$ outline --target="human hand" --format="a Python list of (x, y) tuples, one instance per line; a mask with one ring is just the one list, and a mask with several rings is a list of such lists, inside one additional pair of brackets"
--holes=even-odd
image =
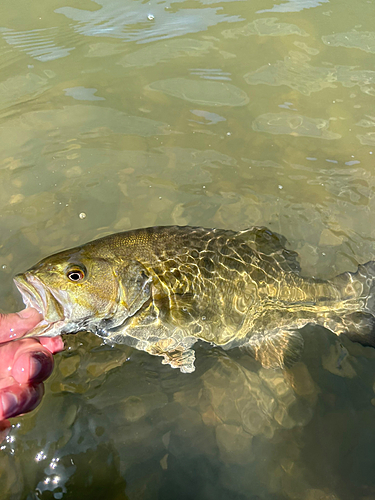
[(39, 404), (44, 393), (43, 381), (50, 375), (53, 369), (53, 354), (64, 349), (64, 345), (61, 337), (48, 338), (44, 337), (38, 339), (30, 338), (22, 339), (23, 335), (33, 328), (42, 318), (35, 309), (29, 308), (19, 312), (0, 316), (0, 443), (10, 425), (7, 419), (32, 410)]

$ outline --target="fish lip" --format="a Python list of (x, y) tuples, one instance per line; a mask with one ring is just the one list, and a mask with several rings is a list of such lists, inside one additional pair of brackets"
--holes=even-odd
[[(26, 273), (18, 275), (14, 278), (14, 282), (21, 295), (26, 307), (33, 307), (41, 314), (42, 314), (45, 320), (52, 324), (60, 320), (64, 320), (64, 308), (58, 299), (58, 297), (50, 290), (47, 291), (42, 281), (34, 275), (27, 272)], [(52, 302), (54, 313), (57, 313), (58, 318), (52, 319), (48, 318), (50, 310), (51, 302)]]
[(44, 316), (45, 307), (45, 303), (42, 299), (42, 297), (37, 289), (30, 283), (26, 274), (20, 274), (15, 276), (13, 280), (16, 286), (22, 297), (24, 303), (26, 307), (30, 307), (35, 308), (38, 312)]

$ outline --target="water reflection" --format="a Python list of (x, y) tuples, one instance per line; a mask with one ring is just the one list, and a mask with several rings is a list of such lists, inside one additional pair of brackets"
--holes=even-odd
[(200, 81), (189, 79), (177, 78), (173, 79), (158, 81), (153, 83), (148, 87), (152, 90), (158, 90), (166, 94), (183, 99), (197, 104), (210, 106), (245, 106), (249, 101), (247, 95), (240, 89), (230, 84), (218, 82)]
[(338, 46), (352, 48), (357, 48), (366, 52), (371, 53), (375, 53), (375, 32), (364, 32), (353, 31), (345, 33), (337, 33), (333, 35), (327, 35), (322, 37), (323, 42), (327, 45), (338, 47)]
[(310, 36), (306, 32), (295, 25), (286, 23), (278, 22), (278, 18), (270, 17), (266, 18), (260, 18), (242, 27), (238, 27), (223, 31), (222, 34), (225, 38), (237, 38), (240, 36), (248, 36), (252, 35), (265, 36), (284, 36), (289, 35)]
[(327, 140), (332, 140), (341, 138), (341, 136), (328, 130), (329, 125), (329, 121), (321, 118), (315, 118), (317, 119), (285, 112), (281, 112), (277, 113), (270, 113), (258, 116), (252, 125), (254, 130), (262, 132), (267, 132), (273, 134), (290, 134), (295, 136), (318, 137)]
[[(72, 339), (71, 349), (60, 356), (58, 367), (47, 387), (49, 395), (35, 414), (23, 417), (19, 428), (14, 428), (0, 458), (9, 490), (22, 497), (32, 490), (36, 498), (47, 498), (44, 494), (49, 491), (57, 498), (73, 498), (82, 488), (87, 499), (97, 488), (114, 498), (137, 497), (143, 484), (147, 484), (146, 499), (161, 494), (172, 499), (178, 488), (191, 481), (188, 494), (182, 498), (206, 498), (214, 494), (221, 498), (271, 498), (349, 498), (357, 489), (346, 491), (338, 485), (332, 490), (332, 476), (352, 463), (351, 455), (338, 450), (348, 445), (336, 449), (343, 425), (356, 434), (358, 418), (367, 420), (374, 417), (374, 391), (365, 382), (374, 379), (366, 369), (374, 366), (375, 358), (373, 350), (345, 341), (341, 347), (336, 337), (326, 335), (323, 329), (306, 328), (304, 336), (309, 348), (303, 360), (287, 371), (262, 369), (250, 358), (239, 351), (230, 356), (219, 349), (199, 348), (197, 372), (187, 377), (160, 365), (145, 353), (133, 352), (131, 348), (117, 349), (101, 348), (96, 338), (83, 333)], [(362, 454), (369, 454), (371, 439), (357, 443), (354, 454), (363, 466)], [(364, 490), (375, 486), (366, 475)], [(329, 457), (327, 462), (318, 450), (324, 448)], [(352, 410), (359, 404), (360, 417), (355, 417)], [(322, 459), (330, 469), (322, 472)], [(124, 477), (132, 478), (129, 484), (125, 484)], [(323, 369), (316, 362), (320, 357)], [(24, 479), (20, 482), (14, 471)]]
[[(153, 66), (160, 63), (169, 61), (172, 59), (179, 59), (185, 56), (194, 57), (201, 57), (209, 53), (209, 51), (214, 49), (215, 47), (214, 43), (210, 41), (202, 41), (187, 38), (179, 39), (156, 43), (128, 54), (117, 63), (125, 67), (144, 67)], [(90, 54), (91, 58), (98, 53), (93, 51)]]
[(358, 85), (361, 91), (370, 95), (374, 94), (372, 86), (375, 81), (375, 72), (371, 70), (358, 70), (348, 66), (326, 67), (320, 67), (309, 65), (310, 58), (306, 55), (292, 50), (286, 58), (282, 61), (278, 61), (273, 65), (266, 65), (251, 73), (245, 74), (245, 80), (252, 85), (261, 83), (271, 85), (286, 85), (300, 92), (305, 95), (309, 95), (313, 92), (317, 92), (327, 88), (336, 88), (336, 83), (340, 83), (345, 87), (351, 88)]
[(19, 32), (5, 28), (1, 28), (0, 31), (4, 39), (8, 44), (17, 48), (39, 61), (44, 62), (68, 56), (72, 50), (75, 50), (75, 47), (68, 47), (56, 45), (56, 38), (64, 38), (56, 26), (52, 28), (42, 28)]
[(271, 12), (298, 12), (305, 9), (315, 8), (321, 5), (329, 2), (329, 0), (289, 0), (280, 4), (276, 4), (270, 9), (259, 10), (258, 13)]
[[(234, 22), (241, 19), (240, 15), (231, 16), (221, 13), (222, 9), (218, 7), (206, 7), (185, 9), (183, 0), (176, 2), (166, 2), (147, 4), (141, 2), (125, 4), (120, 0), (104, 1), (95, 1), (96, 7), (93, 11), (68, 6), (59, 8), (54, 11), (76, 22), (75, 29), (78, 33), (89, 37), (98, 36), (119, 38), (127, 41), (150, 42), (185, 34), (204, 31), (209, 27), (224, 22)], [(203, 1), (202, 5), (212, 3)], [(177, 8), (180, 3), (182, 8)]]

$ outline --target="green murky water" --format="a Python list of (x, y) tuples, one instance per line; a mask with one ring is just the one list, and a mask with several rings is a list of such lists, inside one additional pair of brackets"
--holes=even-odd
[[(136, 0), (66, 0), (30, 2), (18, 0), (3, 4), (0, 19), (0, 302), (2, 312), (21, 307), (11, 277), (52, 252), (116, 231), (158, 224), (188, 224), (239, 229), (263, 224), (287, 237), (293, 249), (299, 251), (304, 273), (327, 278), (375, 257), (375, 169), (375, 61), (374, 0), (293, 0), (140, 2)], [(201, 344), (197, 349), (197, 371), (187, 376), (160, 364), (160, 360), (129, 348), (107, 348), (91, 335), (81, 334), (66, 340), (67, 350), (57, 355), (55, 371), (46, 384), (46, 396), (37, 410), (14, 421), (13, 433), (0, 449), (0, 499), (86, 499), (319, 500), (375, 500), (375, 351), (337, 338), (320, 328), (304, 329), (305, 347), (303, 359), (287, 372), (264, 370), (245, 354), (235, 350), (227, 352)]]

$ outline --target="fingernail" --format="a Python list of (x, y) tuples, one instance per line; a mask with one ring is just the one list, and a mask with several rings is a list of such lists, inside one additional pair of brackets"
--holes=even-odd
[(7, 391), (0, 396), (0, 400), (2, 405), (3, 411), (3, 418), (9, 418), (13, 416), (15, 414), (18, 407), (18, 400), (16, 395)]
[(41, 352), (37, 352), (32, 355), (30, 359), (29, 372), (30, 381), (35, 382), (40, 376), (43, 373), (42, 379), (44, 379), (46, 374), (50, 371), (51, 367), (51, 362), (50, 358)]

